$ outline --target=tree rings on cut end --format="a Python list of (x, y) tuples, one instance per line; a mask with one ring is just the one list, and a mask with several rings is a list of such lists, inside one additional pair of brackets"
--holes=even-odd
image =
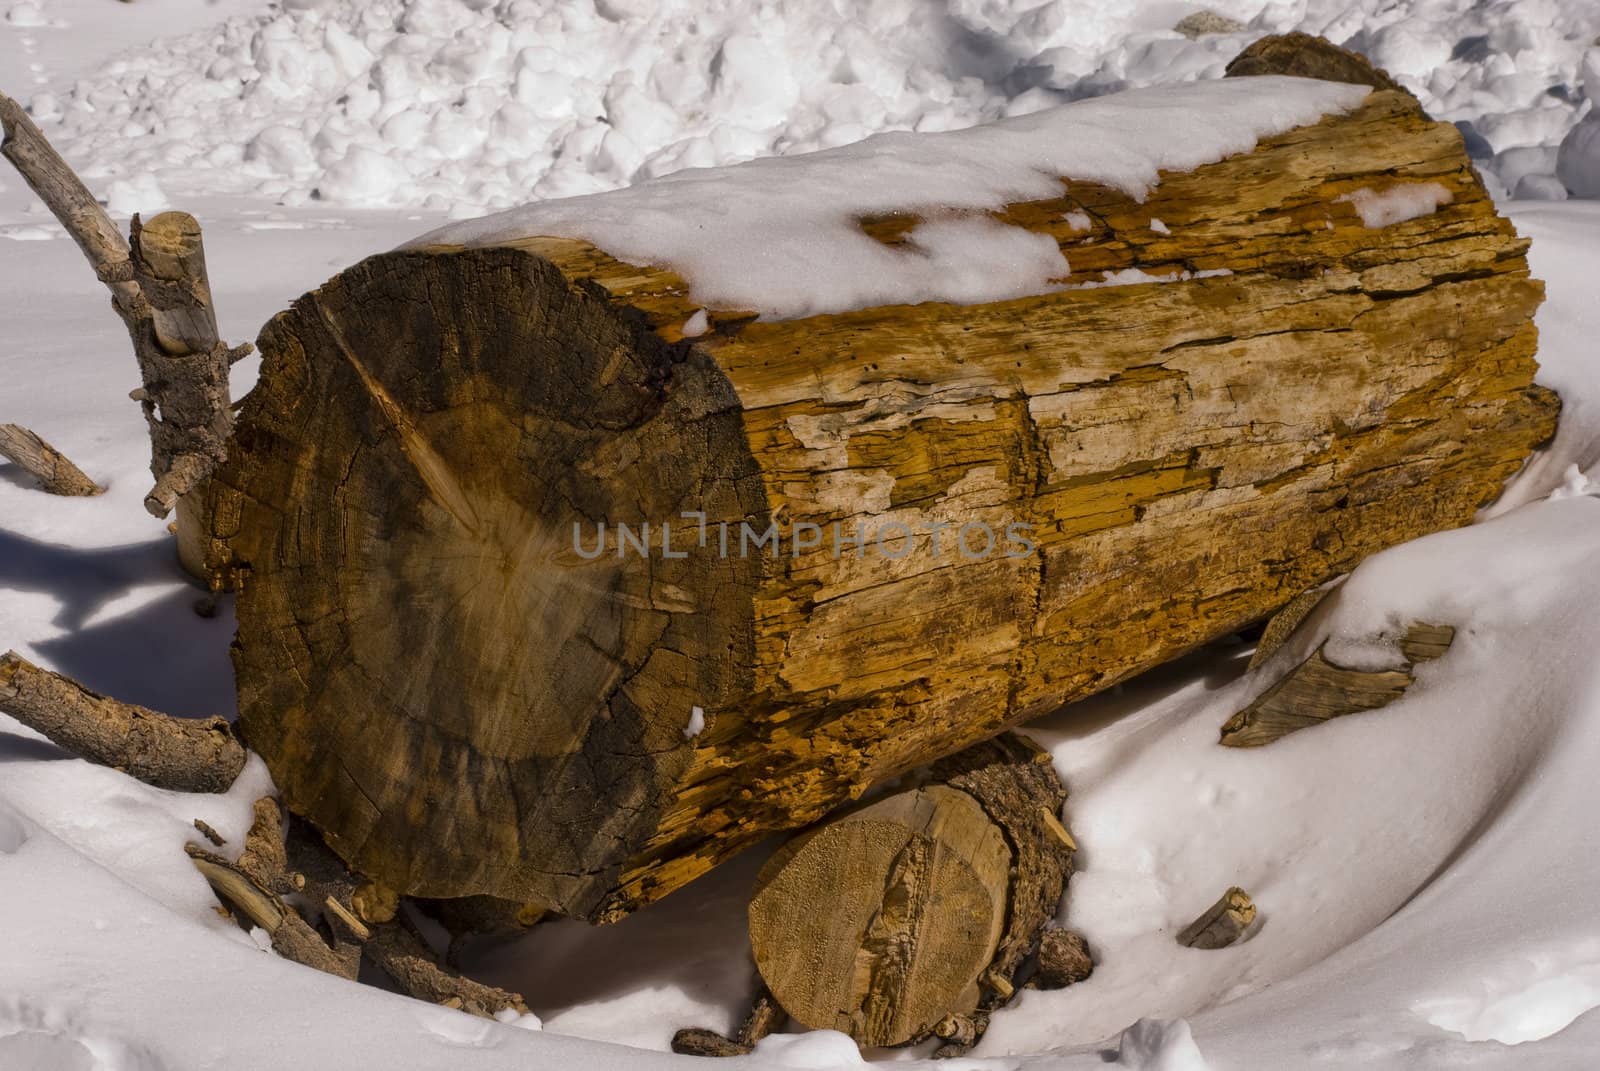
[(790, 1015), (807, 1026), (845, 1031), (863, 1045), (894, 1045), (926, 1036), (944, 1016), (975, 1011), (980, 995), (977, 980), (992, 960), (1004, 929), (1012, 853), (1002, 832), (970, 794), (943, 785), (930, 785), (877, 800), (790, 842), (763, 867), (749, 910), (750, 937), (759, 971), (777, 1001)]
[(403, 893), (437, 898), (485, 895), (584, 916), (650, 834), (695, 744), (682, 730), (697, 707), (712, 721), (749, 663), (751, 594), (758, 561), (698, 552), (699, 528), (682, 513), (760, 517), (765, 505), (731, 387), (713, 363), (686, 345), (667, 345), (599, 294), (526, 251), (387, 253), (350, 269), (273, 321), (263, 333), (264, 377), (246, 407), (238, 443), (221, 479), (238, 492), (239, 514), (230, 544), (244, 576), (236, 657), (243, 729), (295, 811), (313, 821), (355, 870)]

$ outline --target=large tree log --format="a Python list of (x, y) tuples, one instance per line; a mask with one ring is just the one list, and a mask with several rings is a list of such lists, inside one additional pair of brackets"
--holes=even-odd
[[(594, 919), (612, 919), (675, 888), (771, 831), (807, 824), (866, 788), (1259, 619), (1385, 546), (1469, 521), (1554, 428), (1558, 399), (1532, 383), (1540, 284), (1529, 278), (1524, 242), (1494, 210), (1452, 126), (1430, 121), (1408, 94), (1387, 90), (1350, 112), (1261, 141), (1253, 151), (1162, 179), (1144, 202), (1109, 186), (1063, 180), (1060, 197), (1008, 206), (998, 217), (1060, 243), (1077, 285), (1135, 268), (1170, 282), (1071, 289), (985, 305), (907, 304), (769, 323), (695, 299), (693, 278), (617, 259), (583, 240), (534, 235), (487, 248), (427, 247), (382, 254), (348, 270), (267, 325), (261, 384), (247, 402), (219, 494), (215, 535), (244, 579), (236, 651), (242, 729), (286, 796), (357, 870), (401, 892), (437, 898), (483, 894)], [(1027, 524), (1037, 553), (969, 558), (947, 550), (959, 526)], [(1435, 183), (1449, 196), (1436, 212), (1383, 226), (1362, 190)], [(836, 553), (832, 538), (921, 525), (911, 553)], [(859, 221), (881, 243), (902, 244), (919, 217), (915, 210)], [(738, 554), (741, 521), (758, 533), (777, 523), (784, 554)], [(618, 552), (617, 523), (649, 526), (650, 553)], [(601, 558), (585, 557), (600, 523), (614, 526)], [(729, 522), (733, 553), (719, 553), (719, 522)], [(945, 525), (946, 553), (931, 550), (932, 525)]]

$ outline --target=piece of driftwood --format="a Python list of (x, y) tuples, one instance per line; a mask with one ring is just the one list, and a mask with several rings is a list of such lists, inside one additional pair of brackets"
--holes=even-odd
[[(384, 253), (342, 273), (265, 328), (262, 382), (247, 400), (213, 514), (218, 570), (244, 576), (235, 653), (243, 731), (286, 796), (356, 870), (403, 894), (433, 898), (484, 896), (594, 920), (614, 919), (676, 888), (772, 831), (809, 824), (865, 789), (1242, 627), (1387, 546), (1470, 520), (1553, 429), (1559, 401), (1532, 381), (1540, 285), (1528, 277), (1525, 243), (1493, 208), (1452, 124), (1431, 122), (1407, 93), (1375, 90), (1358, 109), (1261, 142), (1254, 151), (1162, 179), (1144, 202), (1093, 182), (1063, 181), (1059, 198), (1007, 207), (1004, 220), (1060, 242), (1077, 285), (1132, 268), (1171, 282), (1072, 289), (988, 305), (919, 304), (771, 322), (712, 307), (705, 333), (682, 332), (700, 308), (689, 281), (662, 267), (623, 263), (583, 240), (532, 235), (489, 248), (434, 247)], [(1033, 552), (972, 560), (931, 554), (926, 534), (907, 557), (833, 552), (834, 523), (847, 533), (887, 525), (1031, 524)], [(1451, 198), (1434, 214), (1369, 228), (1348, 199), (1356, 190), (1437, 183)], [(722, 522), (780, 535), (784, 554), (716, 552)], [(861, 232), (893, 248), (918, 221), (906, 212), (860, 220)], [(617, 524), (650, 525), (649, 553), (618, 552)], [(589, 561), (573, 547), (576, 524), (586, 547), (607, 523), (607, 554)], [(789, 552), (806, 524), (823, 533), (821, 546)]]
[(156, 787), (188, 792), (218, 792), (227, 790), (244, 767), (246, 753), (227, 721), (219, 717), (200, 719), (180, 718), (102, 696), (61, 675), (37, 667), (12, 651), (0, 656), (0, 709), (60, 746), (93, 763), (113, 767)]
[(1291, 733), (1345, 715), (1378, 709), (1401, 697), (1414, 681), (1413, 668), (1417, 663), (1437, 659), (1447, 651), (1455, 633), (1453, 627), (1413, 622), (1398, 642), (1403, 664), (1390, 670), (1359, 670), (1338, 665), (1327, 657), (1323, 646), (1224, 724), (1221, 731), (1221, 744), (1234, 747), (1260, 747)]
[[(926, 782), (840, 813), (788, 843), (763, 866), (749, 909), (750, 942), (758, 968), (772, 996), (790, 1016), (807, 1026), (845, 1031), (863, 1045), (898, 1045), (935, 1034), (959, 1046), (966, 1028), (1015, 995), (1015, 974), (1058, 909), (1073, 856), (1057, 816), (1066, 796), (1043, 751), (1009, 734), (934, 765)], [(954, 1033), (937, 1034), (941, 1022)]]
[[(165, 518), (222, 460), (232, 425), (228, 380), (228, 366), (253, 350), (248, 344), (233, 349), (218, 338), (199, 225), (192, 215), (166, 211), (143, 224), (135, 215), (129, 240), (124, 238), (110, 217), (16, 101), (0, 93), (0, 150), (72, 237), (112, 296), (113, 306), (127, 328), (143, 383), (132, 395), (141, 405), (152, 441), (151, 470), (156, 482), (144, 501), (148, 512)], [(199, 513), (208, 499), (198, 496), (178, 517), (180, 554), (190, 571), (200, 576), (204, 568), (202, 532), (209, 533), (213, 525)]]
[(269, 936), (272, 948), (287, 959), (342, 978), (355, 979), (360, 965), (359, 947), (346, 942), (329, 942), (284, 898), (308, 890), (305, 875), (290, 871), (284, 839), (283, 814), (274, 799), (266, 796), (255, 803), (252, 825), (238, 860), (232, 860), (193, 842), (185, 847), (192, 863), (224, 903), (231, 905)]
[(1209, 908), (1198, 917), (1177, 936), (1177, 942), (1186, 947), (1207, 950), (1219, 949), (1234, 944), (1256, 918), (1257, 910), (1249, 895), (1239, 887), (1231, 887)]
[(103, 489), (85, 474), (68, 458), (29, 429), (13, 424), (0, 424), (0, 456), (9, 460), (37, 479), (46, 492), (63, 496), (84, 497), (102, 494)]

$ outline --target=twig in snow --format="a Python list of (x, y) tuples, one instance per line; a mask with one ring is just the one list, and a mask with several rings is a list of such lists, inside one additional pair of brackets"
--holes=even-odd
[(13, 424), (0, 424), (0, 454), (39, 480), (44, 490), (54, 495), (83, 497), (98, 495), (104, 490), (64, 455), (29, 429)]

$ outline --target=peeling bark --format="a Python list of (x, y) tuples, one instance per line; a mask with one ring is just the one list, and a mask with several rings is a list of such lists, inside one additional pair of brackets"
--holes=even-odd
[[(286, 795), (354, 868), (402, 894), (441, 899), (479, 896), (593, 920), (612, 920), (676, 888), (775, 830), (802, 828), (866, 789), (1257, 621), (1387, 546), (1469, 521), (1554, 428), (1558, 399), (1533, 383), (1539, 284), (1529, 278), (1523, 239), (1494, 211), (1452, 125), (1431, 122), (1409, 95), (1386, 89), (1352, 112), (1261, 141), (1254, 151), (1162, 179), (1144, 203), (1098, 184), (1064, 180), (1059, 198), (1007, 206), (998, 216), (1060, 244), (1076, 287), (1134, 267), (1169, 282), (1073, 289), (993, 304), (895, 306), (771, 323), (712, 307), (706, 333), (686, 340), (680, 328), (703, 305), (671, 270), (621, 262), (584, 241), (530, 235), (493, 248), (403, 250), (368, 259), (300, 301), (262, 332), (265, 365), (218, 483), (217, 568), (244, 577), (235, 654), (243, 731)], [(1453, 199), (1432, 215), (1370, 229), (1347, 199), (1356, 189), (1437, 182)], [(986, 557), (951, 553), (957, 531), (985, 524), (1001, 545)], [(897, 524), (919, 532), (904, 556), (879, 554), (870, 535)], [(915, 216), (861, 220), (862, 234), (894, 247)], [(740, 525), (781, 536), (783, 553), (738, 554)], [(618, 552), (616, 524), (650, 525), (650, 553)], [(1005, 554), (1010, 524), (1029, 525), (1032, 553)], [(868, 533), (865, 553), (834, 547), (834, 527)], [(607, 523), (606, 553), (589, 558), (586, 547)], [(734, 549), (720, 552), (718, 522), (728, 522)], [(791, 551), (806, 530), (823, 542)]]

